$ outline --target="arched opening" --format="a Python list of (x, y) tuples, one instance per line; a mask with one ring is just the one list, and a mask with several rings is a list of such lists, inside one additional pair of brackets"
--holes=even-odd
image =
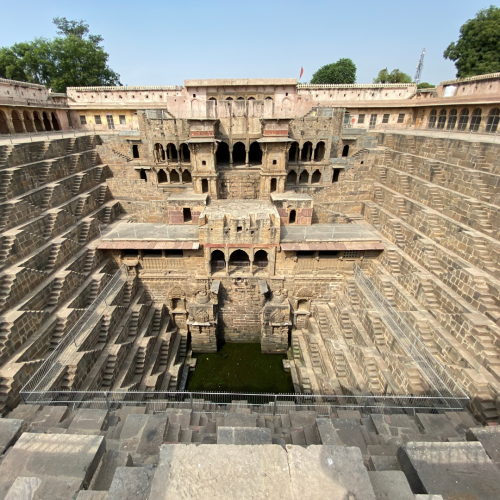
[(245, 251), (241, 250), (235, 250), (231, 255), (229, 259), (229, 268), (230, 272), (248, 272), (250, 264), (250, 260), (248, 255)]
[(166, 157), (165, 156), (165, 152), (163, 147), (162, 144), (158, 143), (155, 143), (154, 147), (155, 159), (157, 162), (164, 161), (165, 161)]
[(297, 162), (298, 158), (298, 144), (297, 142), (293, 142), (290, 148), (288, 157), (288, 161), (291, 162)]
[(238, 97), (237, 100), (246, 100), (242, 97)]
[(305, 170), (300, 174), (299, 179), (299, 184), (308, 184), (309, 178), (309, 173)]
[(188, 146), (184, 143), (180, 145), (180, 149), (181, 161), (184, 162), (190, 162), (190, 151)]
[(17, 133), (23, 133), (24, 131), (22, 122), (17, 112), (18, 111), (13, 110), (11, 114), (14, 130)]
[(301, 161), (303, 161), (307, 162), (311, 160), (312, 150), (312, 143), (308, 141), (303, 145), (301, 153)]
[(9, 134), (10, 132), (7, 120), (5, 115), (3, 111), (0, 110), (0, 134)]
[(42, 117), (44, 126), (46, 131), (51, 131), (52, 129), (52, 125), (51, 127), (50, 121), (46, 113), (47, 112), (43, 112)]
[(248, 100), (250, 101), (251, 100), (255, 100), (255, 98), (253, 97), (249, 97)]
[(166, 153), (167, 155), (167, 159), (170, 161), (179, 159), (178, 158), (178, 154), (176, 146), (172, 143), (168, 143), (166, 149), (167, 149)]
[(176, 170), (172, 170), (168, 173), (170, 173), (170, 182), (173, 183), (178, 183), (180, 182), (180, 178), (178, 173)]
[(183, 219), (184, 223), (191, 222), (192, 220), (192, 218), (191, 209), (187, 207), (188, 208), (183, 208)]
[(254, 164), (261, 164), (262, 162), (262, 151), (259, 144), (260, 143), (254, 142), (250, 145), (249, 154), (249, 163)]
[(51, 115), (51, 119), (53, 130), (57, 131), (61, 130), (61, 128), (58, 120), (54, 112), (52, 112)]
[(242, 142), (238, 142), (233, 145), (233, 164), (236, 165), (241, 165), (245, 164), (246, 160), (246, 153), (245, 146)]
[(481, 121), (481, 110), (480, 108), (476, 108), (473, 112), (471, 118), (469, 130), (473, 132), (478, 132)]
[(168, 180), (166, 172), (162, 169), (160, 169), (157, 176), (158, 182), (159, 184), (168, 182)]
[(288, 173), (287, 178), (286, 180), (287, 184), (295, 185), (297, 182), (297, 173), (293, 170)]
[(316, 146), (314, 153), (314, 160), (316, 161), (320, 161), (324, 159), (325, 153), (325, 143), (321, 140)]
[(132, 154), (134, 159), (140, 158), (139, 157), (139, 152), (138, 145), (132, 145)]
[(448, 112), (444, 109), (442, 109), (439, 114), (437, 125), (437, 129), (444, 129), (446, 121), (447, 113)]
[(192, 177), (190, 172), (188, 171), (190, 170), (185, 169), (182, 173), (182, 182), (185, 183), (191, 183), (192, 181)]
[(267, 270), (268, 264), (268, 255), (266, 251), (264, 250), (258, 250), (254, 255), (254, 265), (256, 268), (256, 272), (263, 271)]
[(230, 158), (229, 151), (229, 147), (227, 143), (223, 142), (222, 142), (218, 144), (218, 146), (216, 154), (216, 158), (217, 164), (229, 164)]
[(217, 103), (217, 99), (215, 97), (211, 97), (210, 99), (209, 97), (209, 101), (215, 101), (215, 103)]
[(268, 101), (273, 101), (272, 97), (269, 97), (269, 96), (264, 99)]
[(222, 250), (214, 250), (211, 254), (210, 265), (211, 263), (211, 272), (214, 273), (221, 272), (225, 271), (226, 264), (225, 260), (225, 256)]
[(202, 193), (208, 193), (209, 189), (208, 179), (202, 179), (201, 185), (202, 187)]
[(449, 114), (447, 126), (447, 130), (454, 130), (457, 120), (457, 111), (456, 109), (452, 109)]
[(227, 96), (226, 101), (233, 101), (233, 98), (232, 97), (228, 97)]
[(40, 118), (39, 114), (36, 110), (34, 113), (34, 123), (36, 131), (40, 132), (44, 130), (43, 127), (42, 122)]
[(299, 299), (297, 305), (297, 309), (300, 311), (307, 311), (309, 310), (308, 303), (309, 301), (306, 299)]
[(147, 181), (147, 177), (145, 169), (141, 169), (140, 172), (140, 179), (145, 180), (143, 181)]
[(23, 118), (25, 127), (27, 132), (34, 132), (34, 127), (33, 122), (27, 110), (26, 109), (23, 113)]
[(488, 133), (494, 133), (497, 131), (498, 125), (500, 118), (500, 112), (499, 108), (493, 108), (490, 112), (488, 116), (488, 118), (485, 130)]
[(349, 151), (349, 145), (347, 144), (345, 145), (344, 146), (342, 152), (342, 157), (348, 157)]
[(466, 108), (460, 112), (460, 114), (457, 129), (458, 131), (462, 131), (466, 130), (469, 118), (469, 110)]
[(428, 128), (431, 129), (435, 128), (437, 117), (437, 110), (433, 109), (430, 113), (429, 117)]
[(276, 192), (277, 188), (277, 180), (276, 178), (272, 178), (271, 180), (270, 187), (270, 191), (271, 193)]
[(294, 209), (290, 211), (289, 216), (289, 224), (293, 224), (296, 223), (296, 209), (295, 211)]
[(311, 178), (311, 182), (312, 184), (316, 184), (320, 183), (321, 179), (321, 174), (319, 170), (315, 170), (312, 175)]

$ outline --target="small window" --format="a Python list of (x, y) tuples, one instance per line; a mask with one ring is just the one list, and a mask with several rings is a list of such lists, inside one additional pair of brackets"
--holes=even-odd
[(172, 249), (170, 250), (165, 250), (165, 256), (170, 258), (173, 257), (182, 257), (183, 255), (183, 250), (176, 250)]
[(193, 98), (196, 98), (196, 94), (193, 94)]
[(370, 118), (369, 127), (370, 128), (375, 128), (377, 119), (377, 114), (371, 114)]
[(332, 183), (335, 183), (339, 181), (340, 169), (334, 169), (333, 172)]
[(310, 258), (314, 256), (314, 251), (297, 251), (295, 255), (299, 258)]
[(242, 226), (237, 226), (237, 232), (242, 232)]
[(86, 125), (87, 124), (86, 117), (82, 115), (80, 115), (80, 122), (82, 125)]
[(276, 165), (277, 164), (277, 160), (273, 160), (273, 165)]
[(384, 114), (383, 116), (382, 123), (388, 123), (389, 121), (389, 119), (390, 115), (388, 114)]
[(138, 256), (138, 250), (134, 249), (125, 249), (124, 251), (123, 249), (123, 254), (121, 254), (125, 257), (131, 257)]
[(132, 146), (133, 158), (139, 158), (139, 154), (138, 145), (134, 145)]
[(125, 115), (119, 115), (119, 119), (120, 125), (126, 125), (126, 120)]
[(359, 254), (359, 251), (357, 250), (351, 250), (347, 251), (344, 251), (343, 256), (343, 257), (348, 259), (353, 258), (358, 258)]
[(405, 114), (404, 113), (400, 113), (398, 116), (397, 123), (404, 123)]
[(338, 257), (339, 252), (337, 251), (320, 251), (319, 253), (319, 257), (322, 258), (333, 258)]
[(184, 222), (190, 222), (192, 221), (191, 210), (190, 208), (183, 208), (183, 216)]
[(206, 165), (206, 161), (204, 160), (202, 160), (202, 165), (205, 166)]
[(102, 124), (101, 117), (100, 115), (95, 115), (94, 118), (95, 119), (95, 123), (96, 125), (100, 125)]
[(294, 224), (296, 221), (296, 210), (291, 210), (289, 216), (289, 224)]
[(114, 123), (113, 116), (111, 114), (107, 114), (109, 115), (106, 115), (108, 127), (108, 129), (114, 129)]
[(143, 256), (146, 257), (162, 257), (162, 250), (143, 250)]
[(359, 115), (358, 116), (358, 122), (359, 124), (363, 124), (365, 120), (365, 114), (361, 114)]

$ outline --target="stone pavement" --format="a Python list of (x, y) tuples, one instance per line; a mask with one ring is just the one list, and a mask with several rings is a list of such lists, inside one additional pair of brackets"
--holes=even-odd
[(153, 413), (153, 405), (121, 407), (109, 412), (103, 409), (73, 409), (63, 406), (19, 406), (0, 422), (0, 500), (78, 499), (83, 500), (243, 499), (280, 498), (294, 499), (373, 500), (449, 499), (487, 500), (500, 498), (499, 442), (500, 426), (479, 426), (468, 412), (418, 413), (414, 416), (405, 414), (364, 414), (357, 411), (339, 410), (328, 417), (318, 417), (315, 411), (294, 411), (281, 415), (263, 415), (244, 404), (234, 411), (216, 413), (208, 404), (205, 412), (176, 407)]

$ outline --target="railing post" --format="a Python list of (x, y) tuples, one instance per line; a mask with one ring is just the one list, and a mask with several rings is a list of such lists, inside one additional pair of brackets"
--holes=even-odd
[(274, 415), (276, 415), (277, 407), (277, 394), (275, 394), (274, 397), (273, 414)]
[(108, 392), (106, 392), (108, 391), (104, 392), (104, 395), (107, 407), (107, 410), (110, 411), (110, 405), (108, 397)]
[(191, 391), (189, 394), (190, 402), (190, 407), (192, 411), (193, 409), (193, 395)]

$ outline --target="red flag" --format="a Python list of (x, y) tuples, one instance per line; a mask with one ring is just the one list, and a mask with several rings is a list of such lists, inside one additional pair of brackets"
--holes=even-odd
[(302, 66), (301, 69), (299, 79), (302, 77), (304, 71)]

